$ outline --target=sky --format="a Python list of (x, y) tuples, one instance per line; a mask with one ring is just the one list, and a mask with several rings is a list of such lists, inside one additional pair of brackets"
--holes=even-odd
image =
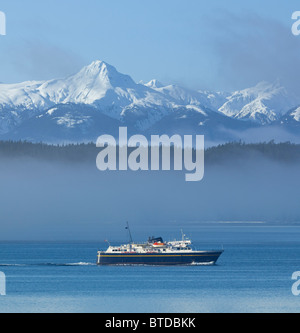
[(42, 0), (1, 0), (0, 11), (5, 12), (7, 23), (7, 36), (0, 36), (0, 82), (12, 83), (30, 80), (43, 80), (63, 77), (73, 74), (96, 59), (105, 61), (116, 67), (120, 72), (128, 74), (137, 82), (147, 82), (155, 78), (166, 84), (177, 84), (193, 89), (202, 89), (231, 91), (252, 86), (263, 80), (270, 81), (280, 80), (284, 86), (297, 92), (298, 86), (296, 74), (300, 69), (300, 36), (295, 36), (291, 33), (292, 13), (300, 9), (299, 1), (291, 0), (264, 1), (216, 0), (212, 1), (192, 0), (154, 0), (150, 1), (130, 0)]

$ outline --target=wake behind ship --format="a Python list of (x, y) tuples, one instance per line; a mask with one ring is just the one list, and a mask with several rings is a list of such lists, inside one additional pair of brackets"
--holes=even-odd
[(213, 251), (196, 251), (191, 248), (192, 240), (185, 238), (185, 234), (182, 234), (182, 240), (176, 241), (164, 242), (161, 237), (155, 238), (149, 238), (147, 242), (138, 244), (132, 242), (124, 245), (116, 246), (109, 246), (106, 251), (98, 251), (97, 262), (98, 265), (181, 265), (204, 264), (215, 264), (218, 259), (223, 252), (223, 250)]

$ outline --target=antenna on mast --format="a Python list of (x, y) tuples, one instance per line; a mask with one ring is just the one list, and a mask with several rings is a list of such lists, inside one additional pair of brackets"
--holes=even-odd
[(184, 239), (186, 235), (184, 234), (182, 229), (181, 228), (182, 240), (183, 242), (184, 240)]
[(130, 242), (131, 243), (133, 243), (133, 241), (131, 233), (128, 222), (126, 222), (126, 226), (125, 229), (127, 229), (129, 234)]

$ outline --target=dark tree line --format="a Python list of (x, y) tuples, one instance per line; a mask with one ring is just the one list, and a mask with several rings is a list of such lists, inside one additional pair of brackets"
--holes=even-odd
[[(100, 150), (94, 143), (82, 143), (74, 144), (52, 145), (41, 143), (34, 143), (23, 141), (0, 141), (0, 157), (3, 161), (4, 158), (14, 159), (19, 158), (30, 158), (48, 161), (77, 162), (94, 162), (97, 155)], [(285, 163), (296, 163), (300, 162), (300, 144), (294, 144), (289, 142), (281, 143), (276, 143), (273, 141), (263, 143), (247, 144), (240, 142), (235, 142), (223, 144), (206, 149), (205, 154), (205, 162), (211, 164), (234, 161), (238, 159), (245, 160), (254, 160), (262, 157)]]
[(206, 152), (205, 157), (208, 162), (215, 163), (228, 160), (228, 161), (233, 160), (239, 159), (252, 160), (258, 159), (262, 157), (280, 162), (287, 163), (296, 163), (300, 162), (300, 144), (295, 144), (288, 142), (280, 143), (276, 143), (273, 141), (268, 142), (248, 144), (241, 142), (236, 142), (228, 143), (207, 149)]

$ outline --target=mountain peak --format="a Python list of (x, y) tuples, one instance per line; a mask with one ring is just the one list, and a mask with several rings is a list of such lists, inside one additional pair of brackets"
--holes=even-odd
[(94, 61), (88, 65), (83, 68), (86, 68), (92, 70), (98, 71), (105, 70), (112, 70), (116, 71), (115, 67), (109, 64), (104, 61), (98, 60), (96, 60)]
[(155, 79), (154, 79), (145, 84), (146, 87), (147, 85), (147, 87), (155, 89), (156, 88), (161, 88), (165, 86), (162, 83)]
[(117, 73), (117, 70), (112, 66), (103, 61), (97, 60), (95, 61), (94, 61), (90, 64), (82, 68), (82, 70), (78, 73), (83, 73), (87, 75), (98, 76), (102, 76), (104, 79), (104, 77), (110, 75), (108, 74), (113, 74)]
[(115, 67), (103, 61), (95, 60), (90, 64), (82, 68), (80, 72), (79, 72), (74, 76), (76, 80), (79, 80), (83, 82), (87, 82), (92, 81), (96, 83), (100, 84), (107, 89), (111, 88), (120, 87), (127, 87), (134, 86), (135, 83), (130, 76), (121, 73), (117, 71)]

